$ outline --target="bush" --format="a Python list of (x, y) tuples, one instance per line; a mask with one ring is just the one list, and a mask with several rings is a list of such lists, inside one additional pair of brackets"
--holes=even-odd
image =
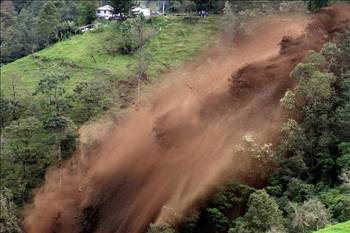
[(310, 199), (306, 201), (300, 206), (292, 203), (291, 205), (292, 205), (294, 210), (293, 217), (293, 225), (297, 232), (302, 232), (314, 230), (318, 230), (322, 228), (327, 224), (329, 223), (330, 217), (329, 211), (326, 208), (318, 199)]
[(333, 218), (340, 222), (346, 221), (350, 219), (350, 197), (348, 196), (344, 196), (344, 197), (337, 201), (335, 205), (331, 206), (330, 208), (332, 215)]

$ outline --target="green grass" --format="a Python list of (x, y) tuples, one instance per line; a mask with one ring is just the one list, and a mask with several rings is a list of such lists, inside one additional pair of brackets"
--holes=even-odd
[[(38, 82), (43, 76), (46, 73), (59, 68), (68, 72), (71, 76), (70, 80), (66, 82), (66, 87), (68, 91), (72, 90), (77, 84), (83, 80), (100, 79), (107, 79), (114, 80), (127, 79), (128, 65), (136, 63), (136, 56), (124, 55), (119, 55), (113, 56), (107, 53), (105, 49), (107, 45), (106, 40), (112, 31), (107, 29), (102, 32), (88, 32), (82, 35), (75, 36), (65, 41), (60, 42), (50, 47), (20, 59), (1, 67), (1, 90), (5, 95), (9, 92), (10, 84), (12, 77), (19, 77), (18, 87), (20, 94), (26, 96), (32, 93)], [(149, 74), (151, 78), (157, 78), (159, 74), (169, 69), (183, 64), (198, 53), (203, 48), (213, 41), (216, 35), (218, 18), (214, 17), (209, 17), (192, 24), (185, 22), (182, 17), (157, 18), (155, 23), (161, 30), (146, 45), (146, 50), (151, 56), (151, 61), (149, 69)], [(96, 64), (92, 58), (91, 54), (95, 54)]]
[(328, 226), (325, 228), (321, 230), (314, 232), (315, 233), (349, 233), (350, 231), (350, 221), (346, 221), (348, 222), (345, 222), (333, 225)]

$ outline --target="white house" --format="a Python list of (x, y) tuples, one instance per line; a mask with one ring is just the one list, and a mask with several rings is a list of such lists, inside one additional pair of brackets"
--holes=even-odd
[(113, 7), (109, 5), (104, 5), (106, 6), (102, 6), (98, 8), (96, 12), (96, 16), (99, 18), (103, 18), (107, 19), (111, 18), (114, 14), (114, 9)]
[(152, 16), (151, 15), (151, 12), (149, 8), (138, 7), (134, 7), (136, 8), (131, 9), (132, 14), (135, 15), (139, 15), (143, 14), (143, 16), (148, 17)]

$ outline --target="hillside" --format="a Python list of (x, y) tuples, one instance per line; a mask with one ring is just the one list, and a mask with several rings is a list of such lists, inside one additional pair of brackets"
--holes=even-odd
[[(6, 94), (9, 88), (9, 81), (11, 77), (20, 77), (18, 89), (21, 89), (22, 95), (30, 95), (41, 78), (48, 70), (61, 68), (70, 73), (70, 79), (65, 84), (68, 90), (72, 90), (81, 80), (101, 79), (118, 80), (127, 79), (128, 73), (128, 65), (133, 65), (136, 61), (136, 55), (123, 55), (119, 54), (113, 56), (107, 52), (109, 38), (114, 37), (113, 33), (118, 33), (111, 29), (113, 26), (111, 22), (104, 25), (104, 30), (93, 32), (88, 32), (82, 35), (75, 36), (36, 53), (17, 60), (16, 61), (1, 67), (1, 89)], [(207, 17), (194, 22), (189, 22), (183, 17), (155, 18), (151, 24), (157, 31), (156, 35), (149, 40), (146, 45), (146, 50), (150, 55), (152, 59), (149, 69), (149, 77), (154, 78), (158, 76), (161, 72), (182, 64), (211, 42), (217, 29), (217, 17)]]
[[(294, 1), (181, 1), (161, 1), (166, 15), (148, 18), (132, 13), (137, 5), (135, 0), (50, 1), (25, 3), (11, 0), (1, 2), (1, 66), (0, 123), (0, 233), (229, 233), (344, 233), (349, 231), (350, 223), (350, 29), (350, 4), (337, 4), (330, 0), (305, 0), (296, 5)], [(96, 19), (96, 7), (107, 4), (130, 17), (122, 21)], [(94, 23), (94, 28), (82, 34), (76, 35), (79, 26)]]
[(314, 232), (315, 233), (345, 233), (350, 232), (350, 221), (346, 221), (348, 222), (345, 222), (329, 226), (321, 230)]

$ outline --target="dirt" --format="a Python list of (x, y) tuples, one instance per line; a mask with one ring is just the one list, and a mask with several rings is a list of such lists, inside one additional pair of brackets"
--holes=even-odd
[(85, 150), (78, 151), (72, 159), (67, 161), (62, 171), (62, 186), (58, 181), (60, 172), (55, 169), (48, 171), (45, 182), (35, 196), (32, 205), (28, 208), (24, 222), (24, 231), (28, 233), (140, 233), (145, 232), (150, 222), (175, 221), (196, 207), (218, 186), (232, 177), (242, 182), (257, 186), (261, 185), (262, 179), (258, 171), (253, 170), (254, 166), (240, 157), (236, 157), (233, 152), (234, 145), (240, 142), (244, 135), (250, 134), (259, 142), (275, 142), (281, 120), (281, 111), (279, 100), (288, 88), (292, 88), (296, 83), (288, 76), (294, 65), (301, 61), (309, 49), (319, 50), (323, 43), (334, 39), (336, 33), (342, 32), (349, 23), (350, 6), (337, 6), (322, 10), (310, 20), (302, 15), (283, 15), (266, 17), (249, 24), (249, 33), (233, 42), (224, 39), (219, 41), (200, 57), (181, 70), (167, 74), (166, 81), (156, 87), (151, 95), (143, 99), (137, 111), (133, 110), (118, 123), (112, 132), (106, 135), (97, 149), (87, 157)]

